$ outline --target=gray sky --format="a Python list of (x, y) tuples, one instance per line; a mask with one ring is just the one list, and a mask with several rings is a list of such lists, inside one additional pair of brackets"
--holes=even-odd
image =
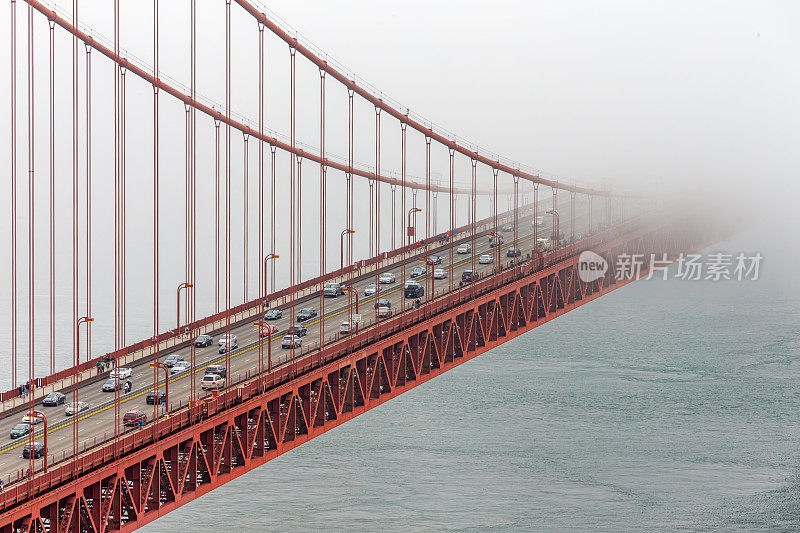
[[(609, 1), (381, 2), (271, 1), (266, 6), (324, 51), (390, 97), (470, 142), (542, 171), (544, 176), (584, 185), (615, 188), (635, 192), (733, 190), (774, 201), (776, 186), (790, 187), (791, 194), (778, 194), (777, 204), (792, 213), (797, 190), (800, 72), (798, 68), (800, 5), (787, 1)], [(149, 335), (151, 148), (152, 89), (128, 76), (129, 273), (130, 342)], [(93, 148), (95, 309), (111, 310), (112, 227), (113, 159), (112, 72), (109, 61), (93, 54)], [(166, 328), (174, 319), (174, 287), (183, 280), (184, 116), (182, 106), (163, 96), (161, 118), (163, 309)], [(71, 186), (71, 42), (63, 31), (56, 31), (58, 206), (58, 292), (60, 352), (71, 348), (71, 220), (68, 216)], [(46, 352), (48, 210), (47, 25), (40, 15), (36, 17), (37, 314), (44, 319), (38, 346)], [(224, 1), (198, 0), (198, 90), (210, 103), (224, 104)], [(257, 30), (254, 21), (233, 5), (233, 110), (255, 122), (257, 118)], [(199, 276), (207, 287), (213, 269), (213, 123), (198, 115)], [(162, 1), (161, 71), (181, 84), (188, 84), (188, 1)], [(288, 135), (288, 48), (275, 38), (267, 38), (266, 128)], [(25, 249), (27, 151), (25, 102), (26, 4), (18, 2), (19, 247)], [(122, 1), (122, 46), (131, 56), (152, 62), (151, 4)], [(298, 58), (298, 139), (318, 147), (318, 73)], [(329, 82), (327, 145), (333, 155), (346, 156), (346, 93)], [(343, 223), (342, 175), (330, 174), (328, 265), (338, 262), (338, 235)], [(374, 112), (366, 105), (357, 106), (356, 161), (374, 165)], [(81, 1), (81, 23), (111, 40), (111, 1)], [(319, 238), (315, 208), (304, 225), (304, 278), (317, 274)], [(383, 170), (399, 171), (399, 124), (386, 118), (383, 124)], [(9, 123), (9, 39), (0, 51), (0, 97), (5, 125)], [(242, 136), (234, 134), (231, 148), (235, 203), (241, 204)], [(409, 138), (409, 176), (424, 175), (424, 142), (419, 134)], [(10, 188), (10, 128), (0, 130), (0, 156), (6, 167), (4, 188)], [(251, 299), (258, 284), (254, 218), (250, 218)], [(447, 153), (440, 149), (433, 154), (433, 179), (447, 180)], [(303, 196), (315, 207), (318, 168), (310, 164), (303, 167), (311, 178)], [(26, 254), (20, 251), (20, 313), (26, 306)], [(241, 258), (234, 259), (233, 302), (241, 301)], [(250, 193), (256, 190), (257, 148), (250, 143)], [(279, 158), (279, 195), (286, 195), (288, 160)], [(457, 182), (466, 183), (470, 164), (464, 158), (456, 162)], [(0, 247), (10, 248), (10, 218), (6, 216), (0, 235)], [(7, 37), (10, 10), (0, 10), (0, 26)], [(96, 330), (110, 339), (111, 314)], [(207, 311), (211, 295), (206, 288), (197, 312)], [(241, 224), (234, 228), (234, 251), (241, 248)], [(285, 227), (278, 226), (279, 248), (286, 248)], [(367, 226), (364, 206), (357, 212), (357, 225)], [(279, 198), (278, 220), (286, 220), (285, 201)], [(2, 194), (0, 210), (9, 213), (9, 194)], [(8, 281), (0, 289), (2, 302), (10, 301)], [(381, 237), (389, 248), (388, 216)], [(81, 102), (85, 90), (81, 47)], [(491, 174), (483, 168), (479, 178), (486, 185)], [(360, 179), (356, 195), (365, 195), (366, 185)], [(488, 214), (487, 202), (479, 203), (479, 215)], [(8, 259), (0, 270), (10, 280)], [(445, 207), (440, 207), (439, 221), (447, 220)], [(251, 217), (257, 214), (254, 199), (249, 204)], [(68, 13), (71, 2), (57, 2)], [(8, 310), (3, 306), (3, 323), (8, 323)], [(234, 205), (234, 224), (241, 211)], [(367, 255), (366, 244), (356, 252)]]

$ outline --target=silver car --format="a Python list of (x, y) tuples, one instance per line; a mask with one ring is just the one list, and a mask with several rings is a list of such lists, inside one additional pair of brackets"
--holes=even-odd
[(302, 344), (302, 340), (300, 336), (294, 335), (285, 335), (282, 339), (282, 348), (287, 349), (300, 347)]
[(74, 402), (68, 405), (65, 410), (65, 415), (70, 416), (82, 412), (88, 409), (88, 403), (81, 401), (77, 402)]
[(172, 375), (181, 373), (191, 368), (191, 363), (188, 361), (179, 361), (171, 368), (170, 373)]
[(390, 284), (395, 282), (396, 278), (395, 274), (388, 272), (380, 274), (380, 275), (378, 280), (380, 284)]
[(493, 256), (488, 254), (484, 254), (480, 256), (479, 260), (479, 264), (489, 264), (493, 263)]
[(371, 283), (365, 288), (364, 293), (365, 296), (371, 296), (376, 294), (377, 293), (383, 292), (383, 288), (377, 286), (373, 283)]

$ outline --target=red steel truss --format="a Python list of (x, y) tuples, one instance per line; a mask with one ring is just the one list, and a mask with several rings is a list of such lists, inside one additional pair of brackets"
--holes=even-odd
[[(0, 497), (0, 532), (79, 532), (131, 531), (396, 396), (515, 337), (634, 280), (615, 278), (613, 266), (620, 254), (645, 254), (641, 274), (649, 272), (649, 255), (667, 253), (669, 259), (702, 248), (723, 236), (719, 229), (684, 215), (658, 221), (634, 221), (558, 251), (557, 261), (543, 268), (540, 260), (530, 261), (482, 280), (382, 324), (379, 338), (374, 327), (290, 366), (273, 371), (266, 379), (252, 380), (157, 422), (155, 427), (124, 436), (118, 441), (88, 451), (74, 460), (7, 489)], [(596, 252), (612, 265), (603, 278), (584, 284), (577, 274), (578, 253), (588, 248)]]

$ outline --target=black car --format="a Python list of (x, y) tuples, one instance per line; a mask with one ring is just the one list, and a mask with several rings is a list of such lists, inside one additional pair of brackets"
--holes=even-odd
[[(146, 403), (150, 405), (154, 404), (154, 400), (155, 396), (154, 391), (151, 390), (146, 396)], [(162, 403), (166, 401), (166, 392), (164, 391), (160, 391), (159, 394), (159, 403)]]
[(57, 392), (52, 392), (46, 396), (43, 400), (42, 405), (45, 406), (56, 406), (64, 404), (66, 397), (63, 393)]
[(25, 423), (21, 423), (16, 425), (11, 429), (10, 436), (11, 439), (15, 439), (26, 435), (30, 432), (31, 428), (31, 424)]
[(380, 307), (384, 307), (391, 308), (391, 303), (388, 299), (382, 298), (377, 300), (376, 301), (374, 307), (376, 310)]
[(463, 270), (461, 278), (461, 282), (466, 284), (471, 283), (477, 279), (477, 275), (475, 271), (471, 270)]
[(405, 284), (404, 293), (405, 298), (418, 298), (424, 295), (424, 288), (421, 284), (412, 281)]
[(423, 276), (425, 273), (425, 269), (422, 267), (416, 267), (411, 270), (410, 276), (412, 279), (415, 278)]
[(194, 343), (195, 347), (207, 347), (213, 345), (213, 337), (209, 335), (200, 335), (195, 339)]
[(428, 259), (429, 263), (434, 265), (438, 265), (442, 263), (442, 259), (441, 256), (435, 255), (431, 255)]
[(227, 377), (226, 376), (226, 365), (209, 365), (205, 370), (205, 374), (216, 374), (223, 378)]
[(506, 255), (508, 257), (520, 257), (522, 254), (521, 249), (512, 247), (507, 250)]
[(292, 335), (296, 335), (301, 337), (307, 335), (307, 328), (300, 324), (296, 324), (289, 327), (286, 334)]
[(309, 308), (301, 309), (297, 315), (296, 320), (298, 322), (303, 322), (311, 319), (317, 316), (317, 311), (313, 309)]
[(44, 456), (45, 450), (44, 444), (39, 442), (34, 442), (33, 444), (29, 443), (24, 446), (22, 452), (22, 457), (28, 460), (32, 454), (34, 460)]

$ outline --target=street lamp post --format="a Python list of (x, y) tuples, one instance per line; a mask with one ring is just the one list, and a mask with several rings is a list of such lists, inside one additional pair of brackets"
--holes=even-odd
[[(275, 260), (279, 258), (279, 254), (271, 253), (264, 257), (264, 285), (263, 304), (262, 313), (265, 312), (267, 305), (268, 307), (267, 294), (267, 263), (269, 259)], [(268, 371), (271, 371), (271, 334), (268, 329), (267, 343), (268, 349)], [(259, 362), (259, 374), (261, 374), (263, 370), (263, 348), (260, 347), (259, 354), (261, 359)], [(260, 322), (264, 322), (263, 314)]]
[(48, 436), (48, 423), (46, 415), (39, 411), (32, 411), (26, 414), (31, 425), (31, 430), (32, 434), (35, 426), (35, 423), (33, 419), (41, 419), (43, 422), (43, 430), (44, 434), (43, 439), (44, 448), (43, 463), (43, 472), (46, 473), (47, 471)]
[(355, 230), (348, 228), (342, 231), (340, 235), (340, 269), (344, 269), (344, 245), (343, 241), (345, 235), (355, 234)]
[(94, 321), (94, 319), (89, 317), (83, 317), (79, 318), (76, 324), (77, 333), (76, 336), (76, 342), (77, 362), (80, 363), (80, 339), (79, 326), (83, 323), (90, 323)]
[[(189, 289), (193, 288), (193, 284), (186, 282), (179, 284), (177, 291), (177, 312), (176, 329), (176, 333), (181, 334), (180, 327), (180, 295), (182, 289)], [(187, 302), (187, 308), (188, 306), (188, 300)]]
[[(158, 363), (150, 363), (150, 368), (162, 368), (165, 373), (165, 410), (168, 409), (169, 401), (169, 369), (163, 361)], [(158, 403), (157, 390), (157, 383), (154, 389), (154, 404), (157, 405)]]
[(554, 250), (558, 250), (560, 242), (560, 218), (558, 212), (554, 209), (549, 209), (546, 213), (554, 216), (554, 222), (553, 227), (554, 225), (555, 241)]
[(413, 213), (414, 214), (422, 211), (422, 209), (414, 207), (409, 210), (408, 213), (407, 235), (409, 238), (409, 244), (411, 243), (411, 239), (415, 234), (415, 223), (412, 227), (411, 218)]

